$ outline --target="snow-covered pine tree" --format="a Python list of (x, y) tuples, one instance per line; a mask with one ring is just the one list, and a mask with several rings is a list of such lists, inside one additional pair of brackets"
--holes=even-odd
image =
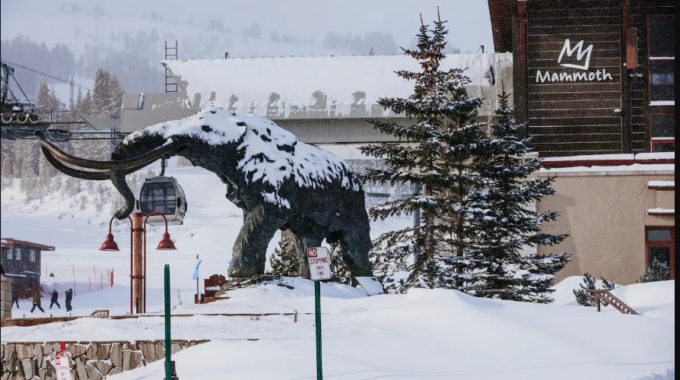
[(295, 277), (300, 275), (298, 270), (299, 268), (299, 264), (295, 246), (295, 242), (292, 235), (289, 231), (285, 230), (281, 232), (281, 238), (278, 247), (276, 247), (274, 252), (270, 257), (271, 273), (278, 276), (286, 276)]
[[(420, 194), (389, 201), (370, 210), (371, 217), (375, 220), (422, 210), (423, 221), (421, 225), (382, 234), (373, 244), (377, 247), (414, 246), (418, 253), (415, 261), (405, 269), (409, 274), (400, 290), (414, 286), (430, 288), (437, 287), (452, 288), (451, 269), (443, 258), (450, 255), (461, 255), (464, 251), (466, 238), (475, 232), (466, 227), (463, 217), (469, 213), (466, 196), (471, 190), (480, 186), (479, 178), (471, 169), (470, 162), (476, 148), (476, 142), (482, 137), (481, 124), (474, 121), (477, 110), (481, 105), (481, 99), (468, 96), (464, 86), (470, 82), (460, 68), (443, 70), (439, 67), (445, 58), (446, 34), (445, 22), (438, 18), (432, 30), (421, 21), (416, 50), (404, 49), (405, 54), (417, 60), (421, 71), (415, 72), (403, 70), (397, 72), (398, 77), (415, 82), (414, 93), (407, 98), (381, 98), (378, 103), (398, 114), (403, 114), (411, 121), (410, 125), (402, 125), (393, 121), (372, 121), (373, 126), (383, 133), (396, 136), (400, 143), (372, 145), (362, 147), (362, 153), (385, 160), (385, 168), (367, 170), (365, 180), (393, 185), (414, 184), (423, 190)], [(388, 277), (390, 268), (397, 268), (388, 256), (394, 256), (395, 252), (377, 251), (373, 260), (378, 266), (373, 270)], [(409, 262), (402, 258), (401, 263)]]
[(653, 259), (650, 266), (646, 270), (643, 276), (638, 281), (642, 283), (648, 282), (670, 280), (670, 272), (669, 267), (667, 264), (656, 259)]
[(509, 103), (509, 95), (503, 91), (498, 97), (500, 107), (496, 110), (497, 122), (491, 125), (490, 136), (479, 140), (476, 153), (473, 159), (474, 171), (484, 179), (485, 187), (469, 193), (470, 213), (464, 217), (470, 228), (478, 231), (469, 238), (465, 255), (452, 260), (457, 270), (455, 275), (460, 285), (457, 289), (472, 295), (489, 298), (546, 303), (552, 301), (551, 297), (554, 274), (569, 261), (569, 254), (531, 255), (521, 255), (523, 248), (541, 245), (552, 245), (560, 242), (567, 236), (541, 232), (541, 225), (545, 222), (555, 220), (559, 214), (554, 211), (536, 212), (534, 204), (543, 197), (554, 193), (551, 177), (531, 177), (540, 169), (541, 159), (526, 157), (531, 150), (528, 145), (529, 140), (519, 135), (524, 126), (514, 121)]
[(349, 284), (351, 280), (351, 274), (348, 267), (345, 263), (342, 258), (342, 254), (339, 243), (331, 244), (331, 250), (330, 248), (329, 253), (331, 260), (331, 270), (332, 276), (331, 280), (334, 281), (346, 284)]
[(593, 302), (590, 296), (590, 291), (596, 289), (595, 280), (587, 271), (584, 275), (582, 284), (579, 284), (579, 289), (574, 289), (573, 292), (575, 296), (577, 303), (584, 306), (594, 306)]

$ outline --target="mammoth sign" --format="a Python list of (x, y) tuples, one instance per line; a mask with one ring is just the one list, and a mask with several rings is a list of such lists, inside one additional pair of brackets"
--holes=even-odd
[[(589, 69), (591, 56), (593, 49), (592, 43), (583, 49), (584, 41), (582, 40), (577, 43), (572, 47), (569, 39), (565, 39), (562, 49), (558, 57), (557, 62), (561, 67), (576, 69), (582, 71), (566, 71), (556, 72), (548, 70), (543, 71), (539, 70), (536, 71), (536, 83), (555, 82), (604, 81), (614, 80), (612, 74), (608, 73), (605, 68), (594, 70)], [(568, 58), (574, 58), (569, 61)]]

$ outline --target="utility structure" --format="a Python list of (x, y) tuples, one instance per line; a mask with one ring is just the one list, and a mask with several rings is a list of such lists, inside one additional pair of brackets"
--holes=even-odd
[[(113, 238), (112, 229), (113, 218), (126, 219), (130, 222), (130, 264), (131, 268), (130, 283), (130, 314), (137, 313), (144, 313), (146, 309), (146, 227), (147, 223), (154, 223), (159, 215), (162, 219), (165, 226), (165, 231), (162, 239), (158, 245), (156, 250), (174, 250), (175, 248), (168, 232), (169, 221), (177, 224), (181, 224), (187, 204), (183, 191), (175, 179), (171, 177), (161, 176), (147, 179), (136, 199), (134, 194), (129, 194), (134, 201), (132, 213), (128, 216), (122, 217), (115, 215), (110, 219), (108, 235), (99, 249), (103, 251), (119, 251), (118, 245)], [(108, 161), (97, 161), (84, 159), (72, 156), (64, 152), (48, 141), (44, 134), (39, 134), (41, 141), (41, 149), (46, 159), (56, 168), (67, 175), (78, 178), (90, 180), (106, 180), (112, 177), (112, 172), (122, 167), (129, 172), (138, 170), (156, 160), (163, 158), (165, 154), (144, 155), (130, 160)], [(81, 170), (67, 165), (79, 166), (91, 170)]]
[[(138, 314), (146, 312), (146, 275), (147, 269), (146, 250), (146, 226), (149, 219), (152, 216), (158, 215), (162, 217), (165, 223), (165, 231), (162, 239), (158, 244), (156, 250), (176, 250), (167, 228), (168, 223), (166, 217), (161, 213), (157, 212), (153, 212), (148, 215), (144, 216), (138, 207), (128, 218), (130, 225), (130, 315), (134, 313)], [(100, 248), (101, 251), (119, 251), (118, 246), (114, 239), (112, 232), (112, 223), (115, 216), (110, 219), (109, 226), (109, 230), (106, 238)]]

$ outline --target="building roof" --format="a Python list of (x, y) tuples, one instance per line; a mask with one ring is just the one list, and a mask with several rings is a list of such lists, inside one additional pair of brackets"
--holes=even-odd
[(54, 251), (56, 247), (27, 241), (19, 240), (11, 238), (2, 238), (0, 241), (1, 246), (4, 247), (25, 246), (26, 247), (36, 248), (42, 251)]
[[(195, 108), (211, 101), (240, 113), (253, 113), (275, 119), (298, 119), (352, 117), (360, 118), (397, 116), (377, 105), (379, 97), (408, 97), (413, 91), (414, 82), (397, 77), (395, 70), (420, 71), (417, 61), (406, 55), (338, 56), (171, 60), (162, 62), (178, 80), (178, 93), (183, 93)], [(501, 87), (500, 79), (512, 74), (512, 54), (482, 54), (450, 54), (442, 61), (442, 69), (467, 68), (465, 72), (472, 82), (467, 86), (469, 95), (487, 98), (494, 106), (497, 90)]]
[(517, 14), (517, 0), (488, 0), (489, 11), (491, 20), (494, 48), (496, 52), (512, 52), (512, 16)]

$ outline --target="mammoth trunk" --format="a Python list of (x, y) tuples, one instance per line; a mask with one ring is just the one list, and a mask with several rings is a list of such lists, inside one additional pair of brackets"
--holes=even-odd
[(111, 180), (114, 186), (125, 199), (125, 205), (115, 212), (115, 217), (120, 220), (128, 217), (133, 210), (135, 205), (135, 197), (125, 179), (125, 172), (120, 171), (116, 171), (111, 173)]

